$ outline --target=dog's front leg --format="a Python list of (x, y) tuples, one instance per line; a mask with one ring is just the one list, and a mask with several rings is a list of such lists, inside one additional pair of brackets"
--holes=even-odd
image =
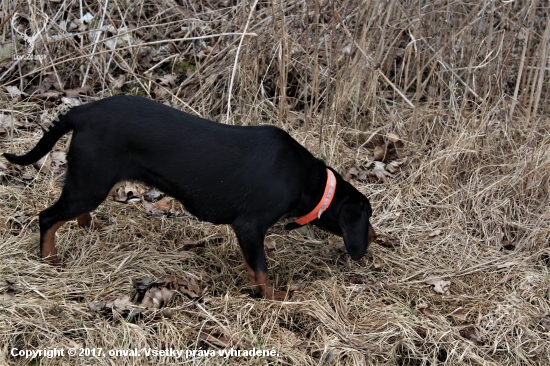
[(253, 227), (249, 224), (239, 225), (233, 224), (233, 228), (235, 232), (241, 248), (244, 257), (249, 279), (255, 291), (263, 297), (267, 299), (283, 301), (286, 297), (287, 293), (283, 291), (275, 291), (269, 281), (267, 271), (267, 264), (264, 247), (264, 237), (267, 230), (259, 230)]

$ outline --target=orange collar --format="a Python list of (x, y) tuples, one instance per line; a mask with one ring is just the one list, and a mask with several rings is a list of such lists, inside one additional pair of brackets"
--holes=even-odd
[(309, 213), (294, 220), (297, 224), (304, 225), (316, 219), (320, 218), (323, 212), (328, 208), (332, 201), (334, 197), (336, 186), (336, 179), (333, 172), (327, 168), (327, 180), (324, 192), (322, 197), (320, 201), (314, 209)]

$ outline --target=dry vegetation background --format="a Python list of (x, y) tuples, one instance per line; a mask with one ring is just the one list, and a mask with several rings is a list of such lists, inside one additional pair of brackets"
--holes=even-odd
[[(68, 224), (58, 231), (58, 246), (65, 268), (60, 272), (38, 261), (37, 214), (56, 200), (63, 180), (63, 155), (69, 139), (62, 139), (48, 159), (33, 167), (19, 167), (0, 160), (0, 339), (0, 364), (88, 364), (93, 365), (168, 364), (433, 365), (437, 364), (538, 365), (550, 363), (549, 199), (550, 143), (549, 67), (550, 9), (549, 1), (417, 1), (367, 0), (195, 1), (1, 1), (0, 150), (20, 153), (35, 145), (49, 122), (67, 105), (124, 93), (142, 95), (207, 118), (241, 125), (277, 124), (354, 183), (370, 199), (374, 209), (373, 225), (386, 245), (372, 245), (364, 259), (354, 263), (341, 249), (339, 238), (308, 229), (287, 234), (279, 223), (270, 231), (268, 240), (270, 276), (278, 289), (293, 289), (291, 300), (283, 303), (258, 300), (250, 289), (238, 244), (230, 228), (201, 222), (184, 213), (180, 205), (128, 186), (94, 212), (105, 227), (97, 232)], [(27, 349), (87, 347), (109, 349), (276, 349), (279, 356), (259, 358), (82, 357), (27, 360), (9, 355), (12, 348)], [(145, 278), (158, 279), (166, 274), (180, 279), (163, 287), (156, 306), (133, 306), (132, 297), (154, 287)], [(388, 144), (387, 164), (373, 161), (373, 149)], [(28, 54), (43, 56), (41, 61), (13, 58)]]

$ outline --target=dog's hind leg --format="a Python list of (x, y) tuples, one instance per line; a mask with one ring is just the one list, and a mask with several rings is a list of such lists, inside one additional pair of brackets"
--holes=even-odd
[(97, 221), (92, 218), (89, 212), (82, 214), (79, 216), (77, 218), (78, 225), (81, 227), (88, 227), (94, 229), (101, 229), (101, 224)]
[(267, 270), (267, 264), (264, 247), (264, 238), (267, 230), (259, 230), (246, 224), (241, 225), (234, 223), (233, 227), (240, 245), (246, 263), (248, 277), (255, 291), (259, 293), (264, 298), (272, 300), (278, 300), (283, 301), (286, 297), (287, 293), (283, 291), (275, 292), (269, 281)]
[[(82, 178), (73, 178), (76, 176), (68, 171), (66, 181), (61, 195), (57, 202), (43, 211), (39, 214), (40, 234), (40, 255), (42, 259), (51, 264), (60, 265), (55, 244), (55, 233), (64, 222), (74, 219), (77, 219), (80, 225), (95, 227), (94, 223), (89, 213), (92, 211), (106, 198), (111, 187), (110, 180), (105, 180), (101, 182), (96, 182)], [(99, 174), (97, 177), (105, 177)]]

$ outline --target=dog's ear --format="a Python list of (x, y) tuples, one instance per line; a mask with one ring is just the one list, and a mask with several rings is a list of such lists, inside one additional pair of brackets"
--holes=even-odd
[(286, 223), (285, 228), (288, 231), (290, 231), (301, 227), (304, 226), (295, 222), (291, 222), (287, 224)]
[(369, 241), (369, 235), (370, 225), (366, 207), (356, 202), (349, 202), (342, 207), (338, 220), (340, 226), (342, 230), (344, 242), (347, 250), (350, 256), (353, 260), (358, 260), (364, 256), (368, 247)]

